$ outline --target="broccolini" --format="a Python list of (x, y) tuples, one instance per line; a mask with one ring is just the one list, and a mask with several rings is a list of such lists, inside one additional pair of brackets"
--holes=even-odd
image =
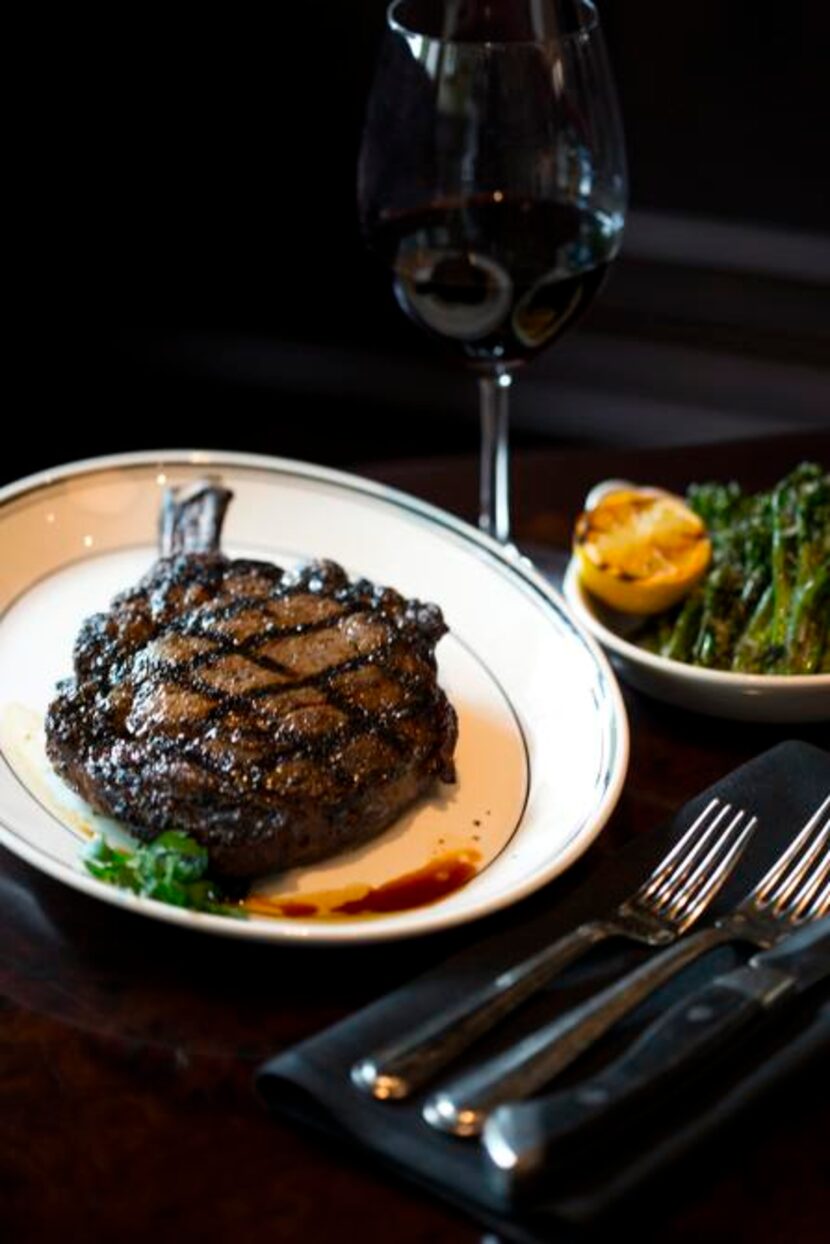
[(691, 485), (686, 500), (706, 523), (714, 550), (708, 573), (682, 604), (650, 621), (637, 642), (663, 656), (715, 669), (768, 674), (805, 674), (825, 672), (830, 668), (830, 474), (816, 464), (802, 463), (768, 492), (747, 495), (735, 482)]

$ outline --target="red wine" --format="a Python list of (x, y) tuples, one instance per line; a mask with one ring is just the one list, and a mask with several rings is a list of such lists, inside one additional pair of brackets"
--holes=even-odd
[(496, 194), (463, 202), (437, 203), (424, 210), (387, 217), (373, 230), (371, 241), (378, 254), (393, 271), (395, 296), (403, 309), (417, 324), (455, 347), (468, 361), (486, 366), (521, 363), (561, 335), (594, 298), (619, 242), (622, 223), (609, 215), (555, 202), (502, 199)]

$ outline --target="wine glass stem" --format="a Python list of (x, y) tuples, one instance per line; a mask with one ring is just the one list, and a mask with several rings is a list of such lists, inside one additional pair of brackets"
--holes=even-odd
[(513, 376), (505, 369), (499, 369), (479, 378), (481, 427), (480, 502), (479, 527), (502, 543), (507, 544), (510, 538), (508, 417), (509, 407), (509, 393)]

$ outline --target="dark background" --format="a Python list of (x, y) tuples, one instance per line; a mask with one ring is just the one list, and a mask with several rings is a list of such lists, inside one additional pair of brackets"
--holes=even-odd
[[(317, 0), (311, 3), (181, 14), (135, 6), (34, 31), (20, 48), (26, 86), (17, 103), (27, 125), (12, 194), (20, 210), (21, 291), (9, 344), (15, 447), (4, 463), (6, 478), (56, 462), (120, 449), (203, 444), (341, 462), (472, 449), (477, 440), (474, 385), (404, 321), (362, 250), (354, 203), (355, 161), (386, 0)], [(602, 295), (581, 326), (520, 377), (513, 423), (518, 443), (682, 443), (828, 425), (827, 58), (830, 26), (822, 0), (790, 5), (599, 0), (622, 100), (630, 160), (632, 212), (623, 255)]]

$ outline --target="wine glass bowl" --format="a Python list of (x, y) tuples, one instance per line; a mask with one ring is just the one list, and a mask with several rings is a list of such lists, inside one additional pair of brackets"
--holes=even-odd
[(507, 485), (507, 395), (514, 370), (563, 334), (593, 299), (620, 244), (626, 204), (625, 158), (617, 107), (596, 13), (590, 0), (396, 0), (391, 5), (367, 115), (358, 174), (359, 209), (367, 243), (391, 273), (396, 300), (413, 322), (449, 347), (479, 375), (483, 433), (481, 526), (506, 542), (509, 532)]

